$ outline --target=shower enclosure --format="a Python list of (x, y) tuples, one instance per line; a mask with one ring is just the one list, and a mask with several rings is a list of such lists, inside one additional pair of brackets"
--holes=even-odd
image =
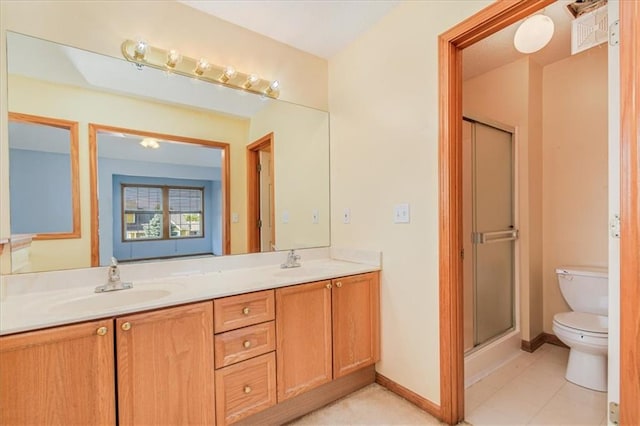
[(467, 353), (484, 346), (515, 329), (515, 246), (518, 234), (515, 224), (514, 146), (513, 133), (498, 127), (465, 118), (463, 122), (463, 212), (464, 259), (463, 263), (464, 299), (464, 346)]

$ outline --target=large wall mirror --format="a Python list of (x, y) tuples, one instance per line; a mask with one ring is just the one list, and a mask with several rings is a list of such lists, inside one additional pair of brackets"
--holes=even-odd
[[(8, 107), (11, 114), (23, 114), (77, 123), (79, 203), (73, 210), (79, 216), (81, 232), (77, 239), (32, 241), (28, 260), (12, 273), (65, 269), (107, 265), (112, 256), (122, 261), (149, 261), (185, 256), (222, 255), (329, 246), (329, 118), (327, 112), (133, 64), (122, 59), (102, 55), (7, 31)], [(27, 213), (16, 210), (11, 196), (11, 223), (18, 223)], [(10, 168), (10, 185), (23, 180), (17, 170)]]

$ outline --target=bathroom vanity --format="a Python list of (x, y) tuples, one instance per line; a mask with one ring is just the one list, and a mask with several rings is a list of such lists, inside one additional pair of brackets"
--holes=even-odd
[[(234, 269), (133, 283), (135, 288), (106, 294), (78, 294), (92, 290), (87, 285), (61, 290), (13, 294), (11, 289), (3, 288), (0, 355), (0, 423), (61, 424), (227, 424), (243, 422), (249, 424), (276, 424), (286, 422), (374, 381), (374, 365), (379, 359), (379, 266), (327, 259), (304, 262), (302, 267), (288, 270), (273, 266)], [(119, 306), (101, 297), (119, 295), (134, 302)]]

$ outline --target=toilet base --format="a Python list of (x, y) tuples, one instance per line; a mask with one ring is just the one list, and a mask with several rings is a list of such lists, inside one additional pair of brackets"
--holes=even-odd
[(597, 354), (582, 352), (572, 348), (570, 351), (566, 374), (566, 379), (574, 384), (597, 391), (603, 392), (607, 391), (607, 354)]

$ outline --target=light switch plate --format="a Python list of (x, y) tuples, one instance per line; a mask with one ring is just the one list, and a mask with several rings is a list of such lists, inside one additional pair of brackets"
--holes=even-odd
[(284, 224), (288, 224), (289, 222), (289, 214), (288, 210), (284, 210), (282, 213), (282, 223)]
[(235, 212), (233, 212), (231, 218), (232, 223), (238, 223), (239, 221), (239, 214)]
[(404, 203), (395, 205), (394, 210), (394, 223), (399, 224), (406, 223), (410, 223), (410, 209), (408, 203)]
[(314, 224), (318, 224), (319, 222), (319, 210), (317, 209), (313, 209), (312, 212), (312, 223)]
[(343, 213), (343, 223), (345, 224), (349, 224), (351, 219), (351, 215), (350, 210), (349, 208), (344, 208)]

